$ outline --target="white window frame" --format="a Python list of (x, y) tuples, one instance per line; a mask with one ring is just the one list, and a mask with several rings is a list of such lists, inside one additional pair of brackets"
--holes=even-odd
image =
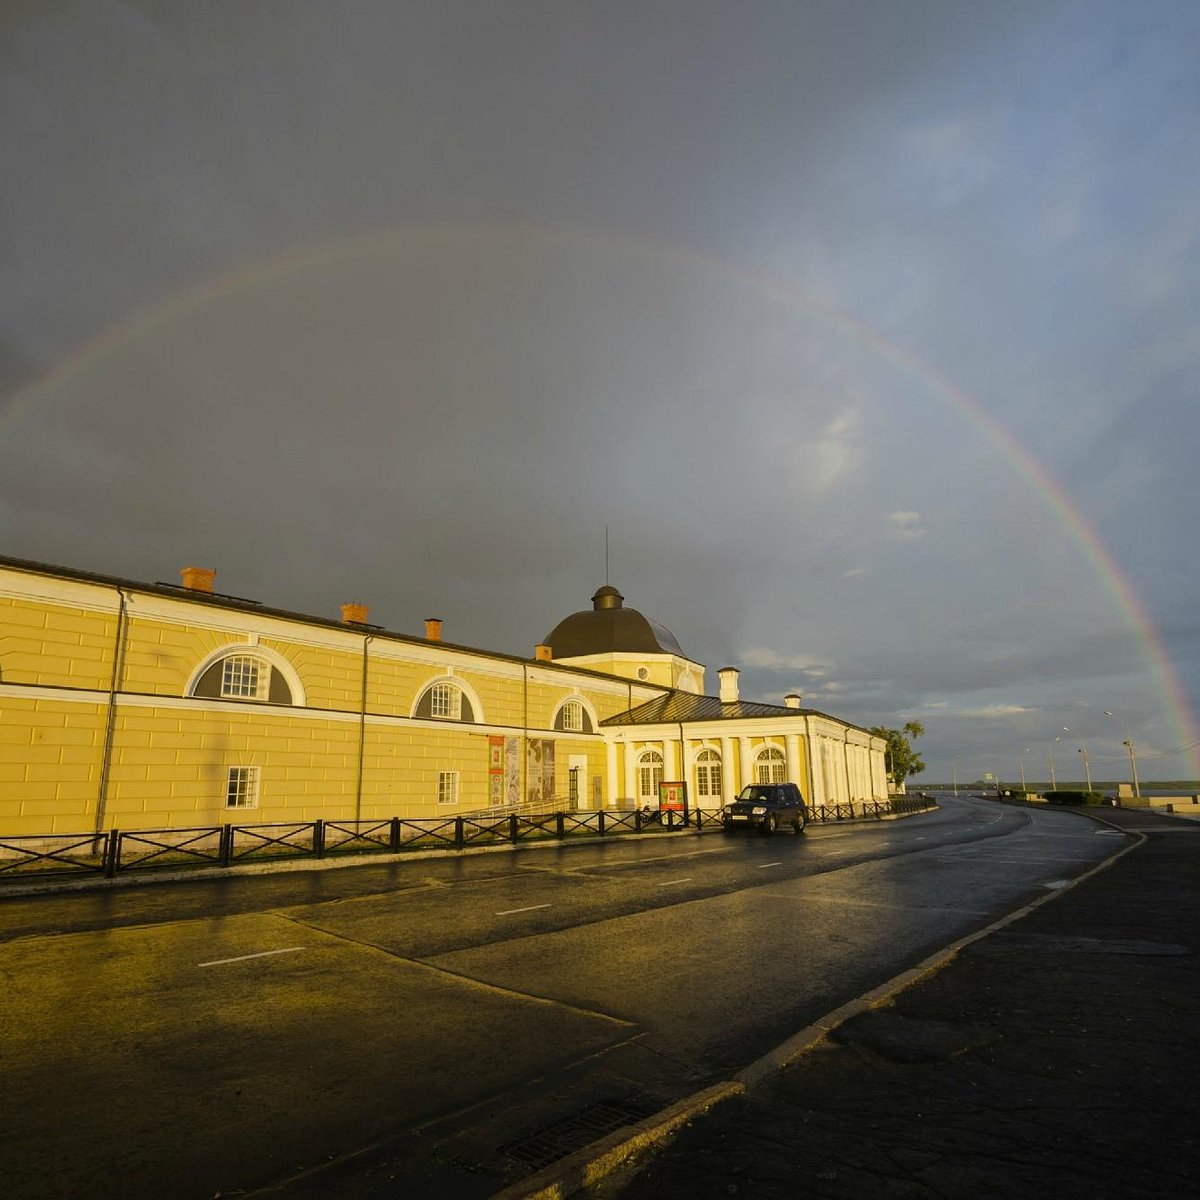
[(696, 764), (697, 797), (720, 797), (722, 793), (722, 765), (720, 752), (712, 749), (705, 749), (698, 754)]
[(460, 772), (456, 770), (438, 771), (438, 797), (437, 801), (439, 805), (454, 805), (459, 803)]
[(432, 717), (439, 719), (461, 720), (462, 704), (462, 692), (455, 684), (443, 681), (433, 684), (430, 690), (430, 712)]
[(655, 750), (645, 750), (639, 755), (638, 764), (639, 798), (645, 802), (653, 801), (657, 803), (659, 794), (658, 785), (663, 781), (663, 755)]
[(261, 774), (261, 767), (250, 765), (238, 765), (227, 768), (225, 803), (224, 807), (228, 809), (257, 809), (259, 805)]
[(785, 755), (778, 747), (769, 745), (763, 747), (758, 751), (755, 762), (755, 782), (759, 784), (772, 784), (786, 782), (787, 768)]
[(575, 732), (582, 732), (584, 728), (584, 706), (579, 700), (567, 700), (562, 707), (562, 727), (564, 731)]
[(265, 699), (269, 693), (270, 665), (255, 655), (236, 654), (226, 656), (222, 661), (220, 696), (224, 699)]

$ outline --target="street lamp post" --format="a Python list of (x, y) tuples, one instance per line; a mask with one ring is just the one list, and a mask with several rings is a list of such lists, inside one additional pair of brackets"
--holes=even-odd
[[(1052, 791), (1056, 790), (1057, 786), (1055, 774), (1055, 767), (1053, 753), (1053, 742), (1050, 747), (1049, 756), (1050, 779)], [(1055, 737), (1054, 743), (1061, 741), (1061, 734)], [(1069, 732), (1069, 727), (1061, 727), (1063, 733)]]
[(1092, 782), (1090, 774), (1090, 767), (1086, 748), (1080, 746), (1079, 753), (1083, 756), (1083, 760), (1088, 791), (1092, 792)]
[(1029, 748), (1025, 748), (1022, 752), (1020, 763), (1020, 769), (1021, 787), (1022, 793), (1026, 793), (1025, 759), (1025, 755), (1029, 753)]
[[(1131, 768), (1134, 798), (1140, 798), (1140, 790), (1136, 762), (1135, 749), (1131, 733), (1124, 723), (1120, 722), (1126, 733), (1126, 738), (1123, 743), (1128, 752)], [(1109, 710), (1103, 710), (1106, 716), (1115, 718), (1115, 714)]]

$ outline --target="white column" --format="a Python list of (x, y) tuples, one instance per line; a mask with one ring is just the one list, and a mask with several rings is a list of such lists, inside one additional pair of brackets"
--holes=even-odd
[(805, 781), (801, 778), (800, 767), (800, 740), (799, 735), (790, 733), (785, 735), (785, 749), (787, 777), (788, 781), (795, 783), (800, 787), (802, 792), (806, 790)]
[(627, 740), (623, 743), (625, 760), (624, 765), (625, 797), (631, 803), (636, 805), (637, 794), (636, 785), (635, 757), (633, 743)]
[(750, 737), (741, 735), (738, 739), (739, 749), (741, 783), (743, 787), (754, 781)]
[(617, 746), (616, 742), (609, 740), (606, 745), (606, 787), (609, 807), (615, 807), (618, 799), (618, 773)]
[(738, 782), (733, 750), (733, 739), (727, 736), (722, 736), (720, 740), (721, 750), (721, 778), (722, 802), (733, 799), (740, 789)]
[(680, 756), (680, 743), (675, 739), (668, 739), (663, 741), (664, 779), (668, 781), (678, 781), (683, 779), (682, 766)]

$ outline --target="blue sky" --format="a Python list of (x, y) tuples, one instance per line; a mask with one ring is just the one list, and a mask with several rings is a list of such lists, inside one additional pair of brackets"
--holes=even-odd
[[(797, 689), (808, 704), (864, 725), (924, 721), (928, 778), (1047, 776), (1049, 754), (1108, 779), (1127, 775), (1123, 738), (1134, 737), (1143, 778), (1194, 775), (1200, 686), (1194, 526), (1200, 333), (1200, 11), (1193, 3), (401, 3), (6, 4), (0, 23), (0, 552), (155, 581), (192, 562), (218, 567), (220, 588), (277, 606), (331, 615), (348, 598), (370, 603), (373, 620), (407, 633), (440, 614), (448, 639), (523, 654), (603, 582), (606, 525), (613, 583), (709, 667), (740, 665), (743, 694), (770, 700)], [(1186, 701), (1181, 713), (1123, 605), (1070, 525), (1092, 528), (1147, 612)], [(1020, 463), (1046, 472), (1074, 515), (1051, 503)]]

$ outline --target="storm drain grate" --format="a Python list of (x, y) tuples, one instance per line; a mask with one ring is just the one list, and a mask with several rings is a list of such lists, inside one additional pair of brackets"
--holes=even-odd
[(558, 1120), (529, 1135), (499, 1148), (499, 1153), (531, 1169), (540, 1169), (608, 1134), (650, 1116), (654, 1109), (646, 1103), (628, 1099), (601, 1101), (567, 1117)]

